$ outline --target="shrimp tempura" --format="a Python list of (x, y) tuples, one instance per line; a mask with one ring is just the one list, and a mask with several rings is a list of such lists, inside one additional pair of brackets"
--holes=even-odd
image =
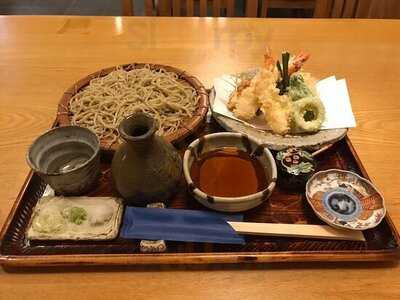
[(275, 67), (272, 69), (263, 69), (254, 77), (255, 89), (255, 94), (258, 100), (261, 110), (264, 114), (267, 123), (273, 132), (280, 134), (286, 134), (290, 129), (291, 102), (286, 95), (279, 95), (279, 90), (276, 86), (276, 83), (279, 77), (279, 74)]
[[(250, 81), (246, 80), (241, 83), (228, 102), (228, 107), (237, 118), (248, 121), (254, 117), (259, 109), (264, 113), (266, 122), (273, 132), (284, 135), (289, 132), (291, 128), (291, 119), (293, 107), (291, 99), (286, 95), (280, 95), (277, 86), (281, 76), (276, 65), (277, 61), (271, 54), (270, 50), (267, 48), (264, 58), (264, 65), (256, 75)], [(301, 53), (292, 58), (289, 62), (288, 69), (288, 73), (291, 74), (300, 70), (305, 61), (309, 58), (309, 54)]]

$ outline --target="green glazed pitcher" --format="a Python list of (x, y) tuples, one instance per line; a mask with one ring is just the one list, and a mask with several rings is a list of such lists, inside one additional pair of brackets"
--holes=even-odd
[(162, 137), (155, 134), (157, 127), (157, 121), (145, 113), (136, 113), (124, 119), (120, 124), (118, 129), (120, 136), (124, 141), (117, 150), (112, 161), (112, 175), (115, 188), (122, 197), (127, 205), (144, 205), (154, 202), (165, 202), (173, 194), (177, 187), (181, 176), (182, 168), (182, 162), (178, 153), (174, 147)]

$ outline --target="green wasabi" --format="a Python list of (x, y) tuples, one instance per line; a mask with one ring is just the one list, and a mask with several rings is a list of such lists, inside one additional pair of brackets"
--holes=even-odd
[(78, 225), (82, 224), (87, 218), (87, 214), (86, 210), (80, 207), (70, 207), (65, 209), (64, 209), (62, 213), (62, 216), (70, 222)]

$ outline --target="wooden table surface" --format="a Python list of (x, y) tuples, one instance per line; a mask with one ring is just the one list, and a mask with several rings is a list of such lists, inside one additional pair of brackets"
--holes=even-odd
[[(313, 54), (305, 68), (319, 77), (331, 75), (347, 79), (353, 107), (358, 124), (349, 134), (361, 159), (374, 182), (384, 194), (388, 210), (396, 225), (400, 228), (400, 89), (398, 85), (400, 74), (400, 21), (364, 20), (311, 20), (179, 18), (63, 17), (0, 16), (0, 225), (4, 223), (28, 171), (25, 161), (25, 153), (32, 140), (52, 125), (60, 96), (72, 83), (88, 74), (104, 67), (131, 62), (147, 62), (173, 65), (193, 73), (209, 88), (213, 78), (221, 74), (245, 70), (262, 64), (264, 50), (267, 44), (277, 53), (284, 49), (294, 52), (304, 50)], [(395, 298), (400, 295), (400, 269), (396, 263), (353, 263), (331, 264), (326, 263), (298, 264), (183, 266), (170, 266), (109, 269), (105, 268), (61, 269), (11, 273), (0, 270), (0, 298), (87, 298), (96, 295), (96, 299), (110, 299), (117, 295), (123, 298), (139, 299), (148, 297), (160, 299), (186, 296), (202, 299), (243, 299), (288, 298), (294, 299), (327, 298)]]

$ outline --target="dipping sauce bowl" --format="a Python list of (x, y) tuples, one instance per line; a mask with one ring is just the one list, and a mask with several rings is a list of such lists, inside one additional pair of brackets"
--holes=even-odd
[(238, 133), (223, 132), (206, 135), (191, 143), (184, 154), (183, 164), (184, 174), (189, 191), (197, 201), (207, 207), (218, 211), (231, 212), (237, 212), (251, 209), (261, 204), (267, 200), (275, 187), (277, 172), (275, 161), (270, 151), (251, 137)]

